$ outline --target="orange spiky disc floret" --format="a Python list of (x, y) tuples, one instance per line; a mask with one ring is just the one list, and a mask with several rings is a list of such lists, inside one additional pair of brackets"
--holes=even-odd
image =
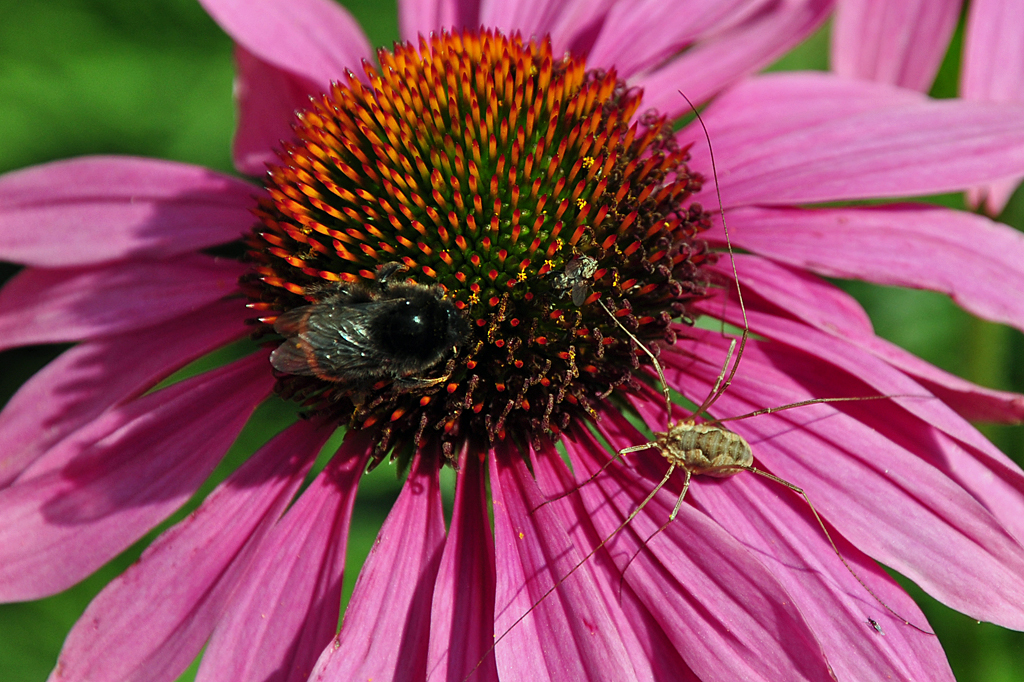
[[(636, 118), (642, 93), (626, 88), (613, 71), (588, 70), (582, 59), (552, 57), (549, 41), (534, 42), (486, 31), (438, 35), (378, 52), (379, 69), (365, 63), (362, 78), (350, 73), (297, 117), (294, 140), (279, 153), (281, 164), (268, 170), (267, 195), (257, 210), (260, 221), (247, 242), (254, 269), (242, 282), (257, 308), (281, 313), (312, 305), (354, 306), (398, 297), (393, 287), (381, 295), (380, 268), (402, 273), (391, 280), (429, 290), (459, 317), (459, 336), (432, 364), (363, 375), (279, 372), (278, 391), (354, 426), (379, 428), (378, 456), (393, 447), (439, 437), (449, 454), (464, 440), (492, 441), (511, 432), (534, 440), (565, 428), (571, 418), (594, 415), (593, 405), (617, 389), (629, 390), (639, 359), (636, 348), (595, 301), (600, 297), (639, 338), (672, 340), (671, 320), (689, 321), (691, 304), (708, 293), (705, 266), (713, 257), (698, 236), (710, 223), (701, 206), (684, 204), (703, 180), (686, 168), (687, 150), (677, 148), (667, 121), (652, 112)], [(315, 357), (293, 324), (283, 335)], [(261, 319), (267, 333), (276, 321), (270, 316)]]

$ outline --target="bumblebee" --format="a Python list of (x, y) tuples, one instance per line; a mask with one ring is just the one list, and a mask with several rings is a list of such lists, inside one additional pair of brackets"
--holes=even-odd
[(407, 268), (399, 263), (389, 263), (379, 268), (376, 280), (370, 285), (337, 285), (325, 291), (325, 296), (314, 304), (297, 308), (281, 314), (274, 323), (274, 330), (286, 339), (271, 355), (271, 365), (281, 373), (318, 377), (323, 380), (361, 387), (383, 379), (391, 379), (408, 387), (429, 386), (445, 379), (423, 377), (433, 368), (456, 354), (468, 331), (466, 323), (452, 301), (445, 298), (442, 287), (392, 282), (391, 277)]

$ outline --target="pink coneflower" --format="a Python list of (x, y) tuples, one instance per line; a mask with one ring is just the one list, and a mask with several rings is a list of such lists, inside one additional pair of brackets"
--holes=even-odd
[[(1024, 105), (932, 100), (906, 89), (815, 73), (745, 78), (821, 24), (830, 2), (715, 3), (713, 8), (581, 2), (551, 5), (408, 2), (400, 7), (405, 44), (376, 56), (345, 11), (324, 0), (203, 2), (238, 45), (240, 121), (235, 150), (240, 171), (266, 177), (263, 188), (202, 169), (147, 159), (87, 158), (49, 164), (0, 177), (1, 258), (29, 266), (0, 292), (0, 337), (4, 346), (79, 341), (27, 383), (0, 416), (0, 595), (14, 601), (51, 595), (84, 578), (179, 508), (211, 473), (256, 406), (275, 393), (304, 403), (310, 415), (271, 440), (96, 598), (69, 636), (52, 677), (61, 680), (172, 680), (202, 651), (199, 680), (642, 679), (952, 679), (940, 645), (879, 605), (840, 563), (801, 498), (751, 474), (693, 484), (677, 519), (653, 539), (679, 495), (676, 481), (545, 600), (538, 599), (613, 531), (662, 477), (667, 464), (654, 452), (635, 454), (559, 501), (620, 448), (647, 441), (629, 415), (662, 432), (667, 422), (651, 365), (633, 339), (658, 350), (670, 386), (699, 404), (721, 371), (730, 337), (689, 326), (699, 316), (742, 323), (711, 176), (711, 164), (700, 126), (671, 127), (690, 107), (677, 91), (702, 104), (717, 164), (751, 331), (735, 380), (709, 411), (719, 418), (816, 397), (901, 396), (886, 400), (824, 404), (730, 423), (754, 445), (757, 465), (806, 489), (855, 572), (895, 613), (926, 629), (925, 617), (873, 559), (906, 574), (939, 600), (976, 618), (1024, 630), (1024, 475), (963, 419), (1024, 419), (1024, 397), (974, 387), (876, 338), (860, 306), (815, 273), (941, 290), (979, 316), (1020, 327), (1024, 321), (1024, 239), (1009, 228), (976, 215), (914, 203), (843, 207), (839, 202), (955, 191), (1024, 174)], [(337, 635), (346, 534), (360, 473), (384, 456), (409, 464), (408, 480), (360, 574)], [(256, 331), (259, 349), (226, 366), (151, 391), (180, 366)], [(450, 464), (459, 468), (454, 511), (446, 532), (438, 472)], [(303, 490), (319, 452), (337, 426), (349, 426), (344, 443)], [(245, 263), (203, 253), (244, 235)], [(381, 331), (353, 312), (393, 315)]]

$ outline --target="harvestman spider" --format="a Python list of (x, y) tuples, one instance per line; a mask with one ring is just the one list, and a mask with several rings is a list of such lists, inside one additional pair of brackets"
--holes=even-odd
[[(661, 366), (654, 354), (614, 317), (604, 303), (600, 302), (602, 306), (626, 334), (649, 357), (657, 372), (666, 401), (667, 431), (655, 433), (652, 441), (618, 450), (601, 468), (580, 485), (590, 483), (622, 455), (655, 448), (670, 464), (663, 478), (629, 516), (558, 583), (562, 582), (631, 522), (667, 483), (677, 468), (683, 469), (684, 479), (682, 490), (667, 521), (645, 540), (644, 545), (669, 525), (678, 516), (693, 475), (705, 475), (721, 478), (729, 477), (743, 471), (751, 472), (785, 486), (803, 498), (836, 555), (854, 578), (883, 608), (905, 624), (928, 634), (933, 634), (911, 623), (890, 608), (864, 581), (853, 569), (842, 555), (806, 492), (795, 484), (753, 466), (753, 451), (748, 442), (740, 435), (722, 426), (722, 422), (734, 421), (814, 404), (889, 399), (896, 396), (878, 396), (818, 398), (757, 410), (746, 414), (701, 422), (696, 421), (699, 415), (704, 414), (724, 392), (735, 373), (738, 355), (728, 382), (725, 377), (736, 347), (736, 340), (731, 342), (724, 366), (707, 398), (687, 419), (672, 421), (672, 404), (668, 385)], [(622, 570), (622, 577), (633, 559), (635, 554)]]

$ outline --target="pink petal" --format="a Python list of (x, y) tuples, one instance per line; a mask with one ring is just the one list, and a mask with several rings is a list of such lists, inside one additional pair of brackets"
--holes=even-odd
[[(760, 142), (753, 144), (739, 136), (722, 139), (716, 131), (738, 128), (738, 121), (748, 120), (751, 112), (710, 106), (704, 117), (714, 145), (722, 197), (727, 207), (755, 203), (778, 204), (940, 193), (958, 190), (973, 184), (1010, 177), (1024, 170), (1024, 104), (991, 104), (956, 100), (924, 101), (851, 114), (843, 108), (834, 108), (829, 120), (795, 129), (790, 116), (769, 108), (759, 122)], [(693, 148), (694, 161), (690, 166), (707, 173), (712, 169), (699, 145)], [(708, 182), (695, 199), (711, 206), (718, 205), (713, 184)], [(687, 141), (703, 138), (703, 132), (695, 128), (681, 131), (680, 140)], [(887, 89), (864, 82), (860, 87)], [(803, 118), (797, 109), (791, 116)]]
[(489, 519), (485, 475), (479, 456), (467, 448), (464, 452), (459, 473), (452, 519), (433, 594), (427, 674), (427, 680), (465, 680), (473, 673), (474, 681), (498, 680), (492, 646), (495, 578), (494, 552)]
[(694, 104), (700, 104), (745, 76), (770, 64), (821, 26), (833, 8), (834, 0), (799, 0), (782, 4), (752, 17), (741, 25), (714, 36), (688, 50), (659, 70), (631, 79), (630, 84), (645, 89), (643, 108), (652, 107), (673, 119), (690, 114), (690, 107), (678, 94), (681, 90)]
[[(468, 17), (479, 16), (475, 24), (465, 23), (470, 29), (480, 25), (496, 28), (508, 35), (518, 32), (526, 38), (550, 37), (554, 54), (570, 52), (578, 56), (587, 56), (599, 34), (606, 30), (609, 10), (622, 0), (529, 0), (505, 3), (501, 0), (484, 0), (480, 4), (479, 13), (463, 9), (463, 15)], [(595, 68), (610, 68), (616, 64), (599, 63), (588, 58), (588, 65)]]
[(19, 273), (0, 290), (0, 349), (28, 345), (93, 339), (138, 330), (190, 312), (237, 291), (237, 278), (246, 271), (246, 266), (235, 261), (190, 254), (162, 260), (122, 262), (84, 267), (55, 269), (29, 268)]
[[(803, 499), (780, 485), (749, 473), (741, 473), (720, 484), (709, 484), (711, 479), (699, 478), (689, 488), (694, 505), (712, 518), (757, 555), (793, 597), (821, 642), (837, 680), (902, 680), (909, 682), (940, 680), (952, 682), (953, 676), (938, 638), (910, 627), (882, 607), (842, 564)], [(845, 559), (880, 598), (900, 616), (927, 630), (927, 621), (915, 603), (884, 570), (834, 532), (830, 532)], [(883, 630), (879, 634), (872, 621)]]
[(292, 498), (332, 429), (312, 421), (300, 421), (271, 441), (211, 493), (195, 512), (160, 536), (127, 571), (116, 578), (95, 598), (68, 636), (51, 680), (80, 680), (110, 679), (152, 682), (175, 680), (201, 650), (259, 543)]
[(550, 29), (554, 54), (567, 52), (584, 57), (590, 66), (598, 66), (588, 55), (597, 37), (607, 26), (607, 16), (610, 8), (616, 5), (619, 0), (568, 0), (562, 4), (562, 12), (556, 19)]
[[(630, 523), (607, 547), (621, 574), (632, 556), (624, 581), (670, 639), (699, 680), (832, 680), (821, 647), (788, 593), (754, 556), (708, 517), (684, 503), (676, 520), (650, 541), (646, 540), (667, 521), (680, 491), (661, 490)], [(608, 536), (637, 506), (663, 477), (665, 461), (654, 451), (629, 454), (629, 466), (615, 466), (605, 470), (615, 481), (606, 485), (601, 478), (578, 489), (602, 538)], [(598, 427), (613, 448), (643, 443), (643, 437), (614, 411), (604, 413)], [(580, 446), (565, 444), (575, 470), (590, 473), (609, 455), (580, 429)]]
[(496, 28), (509, 35), (517, 31), (526, 37), (535, 36), (540, 37), (548, 34), (556, 23), (563, 9), (563, 3), (559, 0), (518, 0), (514, 2), (506, 2), (502, 0), (480, 0), (480, 25)]
[(258, 353), (228, 366), (179, 383), (112, 410), (58, 445), (15, 485), (0, 491), (0, 516), (7, 521), (0, 528), (0, 601), (34, 600), (65, 589), (96, 570), (187, 501), (225, 453), (256, 405), (269, 394), (273, 382), (266, 353)]
[(432, 594), (443, 549), (445, 528), (436, 463), (442, 458), (438, 447), (429, 452), (418, 454), (401, 494), (393, 507), (359, 576), (339, 634), (321, 656), (309, 680), (420, 680), (425, 679)]
[[(1024, 10), (1024, 3), (1020, 0), (976, 0), (970, 4), (964, 45), (961, 93), (965, 99), (987, 101), (1024, 101), (1024, 31), (1020, 30), (1019, 22)], [(972, 189), (969, 194), (970, 203), (976, 206), (984, 202), (987, 211), (994, 216), (1001, 213), (1020, 180), (1019, 176), (1012, 180)]]
[[(823, 332), (838, 336), (888, 363), (920, 381), (965, 418), (1013, 423), (1024, 420), (1024, 395), (984, 388), (941, 370), (875, 335), (865, 314), (856, 301), (835, 287), (804, 271), (798, 271), (758, 258), (738, 257), (737, 263), (741, 262), (743, 286), (748, 295), (752, 292)], [(721, 262), (716, 267), (724, 277), (732, 279), (731, 266)], [(708, 313), (717, 316), (724, 315), (723, 308), (716, 304), (707, 308)], [(742, 325), (742, 320), (731, 311), (731, 315)]]
[[(982, 504), (934, 465), (947, 458), (951, 470), (971, 457), (944, 438), (936, 440), (937, 431), (907, 412), (938, 408), (925, 399), (896, 398), (905, 411), (880, 412), (868, 403), (842, 403), (842, 413), (825, 404), (729, 423), (755, 447), (755, 458), (770, 470), (806, 490), (822, 512), (856, 546), (920, 584), (929, 593), (959, 611), (1012, 628), (1024, 627), (1024, 591), (1018, 577), (1024, 569), (1024, 549)], [(748, 341), (741, 371), (711, 412), (720, 417), (743, 414), (758, 408), (786, 404), (820, 395), (870, 395), (855, 378), (794, 348), (777, 343)], [(723, 357), (728, 341), (717, 334), (688, 330), (700, 342), (683, 341), (664, 356), (670, 383), (693, 397), (703, 397), (720, 371), (719, 357), (708, 364), (698, 358), (714, 346)], [(1013, 480), (1002, 481), (990, 499), (1021, 499), (1021, 473), (1017, 469)], [(862, 367), (858, 375), (881, 381), (874, 367)], [(829, 346), (814, 344), (817, 353), (827, 353), (834, 343)], [(944, 421), (955, 427), (955, 418), (951, 415)], [(804, 337), (801, 348), (814, 342)]]
[(239, 46), (266, 63), (317, 84), (324, 92), (331, 81), (341, 79), (347, 69), (357, 69), (363, 59), (371, 60), (374, 52), (358, 24), (348, 11), (338, 4), (328, 0), (200, 0), (203, 6), (212, 17)]
[(239, 113), (238, 125), (233, 144), (234, 165), (242, 172), (254, 176), (265, 174), (267, 165), (281, 162), (273, 151), (281, 148), (281, 141), (293, 139), (292, 125), (296, 120), (296, 111), (308, 108), (310, 96), (323, 91), (325, 87), (276, 67), (258, 58), (243, 48), (237, 46), (235, 55), (238, 72), (235, 83), (235, 92)]
[(728, 219), (737, 245), (773, 259), (808, 269), (828, 277), (861, 279), (885, 285), (927, 289), (947, 294), (963, 308), (980, 317), (1024, 329), (1024, 271), (1024, 233), (974, 214), (934, 206), (914, 205), (892, 205), (888, 206), (807, 210), (791, 208), (744, 208), (730, 211)]
[(1012, 424), (1018, 424), (1024, 421), (1024, 396), (1018, 393), (990, 389), (965, 380), (942, 370), (895, 345), (875, 336), (873, 339), (858, 340), (856, 344), (895, 367), (913, 377), (943, 402), (967, 420)]
[(63, 438), (95, 418), (112, 405), (134, 398), (185, 364), (250, 332), (245, 320), (253, 315), (239, 299), (229, 299), (216, 302), (199, 310), (140, 331), (82, 344), (65, 352), (26, 382), (5, 406), (0, 418), (0, 488), (9, 485), (25, 468)]
[[(522, 679), (538, 680), (575, 679), (632, 679), (635, 675), (629, 656), (616, 632), (606, 606), (599, 597), (589, 565), (542, 601), (541, 596), (581, 558), (575, 550), (566, 530), (566, 517), (560, 517), (553, 505), (545, 505), (534, 480), (517, 449), (507, 444), (496, 447), (491, 459), (491, 485), (494, 515), (497, 586), (495, 598), (495, 633), (507, 633), (494, 649), (499, 676), (515, 674)], [(519, 620), (529, 610), (529, 616)]]
[(588, 64), (604, 67), (614, 67), (621, 78), (628, 79), (633, 76), (658, 67), (672, 59), (704, 34), (714, 34), (731, 27), (763, 9), (767, 3), (763, 0), (686, 0), (669, 4), (659, 0), (640, 0), (635, 2), (619, 2), (611, 7), (604, 22), (604, 26), (588, 56)]
[(899, 2), (884, 0), (842, 0), (838, 6), (832, 34), (832, 68), (838, 75), (890, 84), (925, 92), (929, 90), (945, 54), (959, 18), (961, 0), (906, 0)]
[[(737, 254), (712, 266), (722, 276), (733, 279), (733, 263), (738, 274), (741, 268), (744, 275), (740, 279), (745, 299), (754, 294), (773, 304), (787, 303), (793, 306), (785, 308), (786, 312), (811, 324), (826, 332), (849, 338), (874, 338), (874, 331), (870, 318), (857, 301), (841, 290), (805, 270), (779, 265), (768, 259)], [(710, 302), (704, 307), (710, 315), (723, 318), (740, 312), (727, 309), (734, 304), (732, 291), (728, 300)], [(757, 298), (749, 301), (751, 307), (758, 305)], [(736, 285), (731, 280), (730, 288)], [(742, 315), (737, 317), (742, 323)]]
[(0, 252), (7, 261), (42, 267), (80, 266), (132, 257), (163, 257), (177, 255), (237, 239), (255, 222), (249, 210), (259, 189), (247, 183), (197, 166), (152, 159), (98, 156), (59, 161), (14, 172), (0, 177)]
[[(603, 548), (593, 552), (603, 538), (590, 520), (597, 511), (587, 507), (577, 495), (563, 496), (568, 492), (575, 492), (579, 486), (558, 452), (550, 445), (532, 458), (532, 470), (538, 486), (551, 503), (550, 508), (554, 520), (562, 528), (578, 551), (591, 550), (577, 561), (578, 571), (560, 574), (559, 581), (578, 580), (589, 597), (587, 607), (601, 614), (601, 620), (610, 622), (604, 626), (606, 631), (615, 633), (626, 653), (632, 666), (631, 678), (695, 682), (697, 678), (683, 660), (655, 618), (627, 587), (623, 586), (619, 569)], [(598, 623), (595, 619), (588, 617), (587, 623)]]
[[(811, 72), (783, 72), (766, 74), (750, 78), (725, 91), (711, 103), (703, 117), (708, 127), (708, 137), (700, 124), (687, 126), (680, 135), (680, 142), (691, 144), (692, 166), (707, 174), (706, 182), (711, 183), (707, 136), (715, 149), (752, 147), (757, 148), (767, 139), (820, 125), (836, 119), (836, 101), (842, 101), (844, 116), (919, 104), (929, 101), (922, 94), (905, 89), (839, 78), (827, 73)], [(676, 94), (677, 101), (682, 101), (682, 97)]]
[(324, 469), (271, 531), (258, 549), (252, 564), (208, 643), (196, 678), (199, 682), (229, 680), (236, 682), (298, 682), (307, 679), (317, 659), (336, 633), (340, 607), (347, 536), (358, 482), (372, 445), (367, 433), (352, 432)]
[(449, 30), (474, 29), (480, 26), (478, 0), (398, 0), (398, 13), (400, 33), (403, 39), (417, 44), (419, 36), (427, 36), (434, 32), (445, 29)]
[(973, 0), (969, 7), (964, 46), (962, 81), (962, 96), (966, 98), (993, 101), (1021, 101), (1024, 97), (1024, 34), (1018, 28), (1024, 5), (1020, 0)]

